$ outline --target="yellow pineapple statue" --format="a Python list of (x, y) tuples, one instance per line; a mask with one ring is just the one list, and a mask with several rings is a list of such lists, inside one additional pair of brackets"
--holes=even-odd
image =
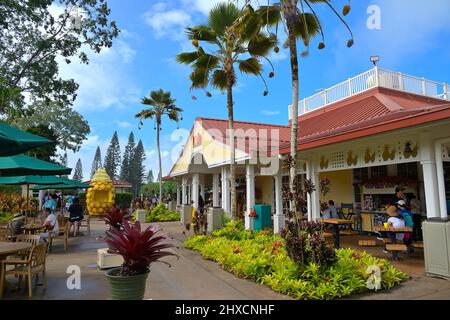
[(91, 188), (88, 189), (86, 196), (86, 202), (89, 215), (103, 215), (112, 208), (115, 202), (115, 195), (111, 178), (110, 178), (105, 169), (101, 168), (96, 171), (91, 181)]

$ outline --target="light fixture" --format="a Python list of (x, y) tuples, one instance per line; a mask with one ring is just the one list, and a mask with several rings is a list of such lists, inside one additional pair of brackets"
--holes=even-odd
[(377, 54), (376, 56), (372, 56), (370, 57), (370, 61), (372, 62), (374, 66), (377, 66), (378, 61), (379, 63), (380, 58)]

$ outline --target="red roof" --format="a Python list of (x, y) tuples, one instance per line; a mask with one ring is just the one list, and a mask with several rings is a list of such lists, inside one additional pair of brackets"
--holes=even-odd
[[(127, 188), (131, 188), (132, 186), (129, 182), (118, 180), (120, 179), (112, 179), (113, 186), (118, 187)], [(91, 183), (90, 179), (89, 181), (85, 181), (84, 183), (89, 184)]]
[[(429, 122), (450, 118), (450, 103), (444, 100), (383, 88), (375, 88), (368, 91), (303, 115), (299, 116), (299, 124), (298, 135), (299, 139), (298, 150), (303, 150), (320, 146), (390, 131)], [(280, 153), (289, 153), (289, 143), (281, 145)]]
[[(255, 151), (255, 145), (258, 150), (263, 151), (267, 150), (269, 154), (272, 152), (278, 152), (280, 145), (290, 142), (290, 127), (288, 126), (252, 122), (234, 121), (235, 141), (236, 148), (247, 153), (251, 153)], [(195, 120), (200, 122), (203, 128), (211, 134), (215, 140), (227, 144), (228, 137), (227, 130), (229, 127), (228, 120), (199, 117)], [(215, 130), (217, 130), (221, 137), (214, 136)], [(239, 134), (240, 129), (243, 131), (243, 135)], [(274, 135), (276, 131), (279, 135)], [(253, 136), (252, 129), (254, 132), (255, 136)]]

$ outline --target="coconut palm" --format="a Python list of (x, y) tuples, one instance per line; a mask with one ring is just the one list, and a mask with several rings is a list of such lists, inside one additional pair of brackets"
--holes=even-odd
[[(231, 216), (233, 220), (237, 218), (236, 206), (235, 163), (233, 101), (233, 89), (237, 81), (236, 67), (241, 73), (259, 76), (265, 85), (264, 96), (268, 94), (267, 86), (262, 74), (263, 70), (262, 59), (267, 59), (268, 55), (276, 44), (275, 35), (255, 30), (251, 32), (240, 32), (233, 26), (243, 13), (234, 3), (219, 3), (209, 13), (207, 25), (201, 25), (188, 28), (186, 33), (196, 50), (192, 52), (187, 52), (177, 55), (177, 61), (191, 66), (193, 70), (190, 76), (191, 84), (191, 89), (204, 89), (210, 86), (221, 91), (226, 91), (227, 95), (228, 124), (229, 128), (228, 133), (230, 149), (231, 210)], [(268, 76), (273, 78), (273, 70)], [(207, 97), (212, 93), (206, 92)]]
[[(182, 119), (181, 115), (182, 109), (176, 106), (176, 100), (171, 97), (171, 93), (160, 88), (159, 90), (150, 92), (150, 97), (145, 97), (141, 100), (141, 104), (145, 105), (150, 107), (141, 111), (134, 116), (140, 120), (139, 126), (143, 126), (143, 120), (152, 119), (155, 121), (156, 138), (159, 164), (159, 172), (162, 173), (162, 167), (160, 143), (160, 135), (162, 119), (164, 115), (167, 115), (169, 119), (178, 123)], [(159, 181), (159, 197), (161, 203), (162, 201), (162, 178)]]
[[(279, 23), (282, 23), (287, 33), (287, 39), (284, 46), (289, 48), (290, 52), (290, 58), (292, 82), (292, 104), (290, 112), (291, 126), (290, 161), (289, 160), (290, 172), (290, 189), (292, 193), (296, 187), (297, 167), (296, 161), (297, 157), (298, 108), (299, 92), (299, 72), (297, 46), (297, 39), (301, 39), (307, 49), (301, 53), (301, 56), (307, 56), (309, 52), (310, 39), (320, 34), (323, 40), (318, 44), (318, 49), (325, 49), (324, 34), (318, 15), (317, 15), (314, 7), (321, 4), (328, 6), (348, 30), (350, 34), (350, 38), (347, 43), (348, 48), (353, 45), (353, 35), (351, 30), (341, 15), (338, 13), (329, 0), (282, 0), (278, 3), (262, 6), (254, 11), (249, 1), (246, 2), (244, 11), (248, 12), (244, 19), (243, 25), (251, 25), (255, 30), (259, 30), (263, 24), (269, 28), (274, 27), (278, 30)], [(350, 3), (343, 6), (342, 15), (345, 16), (350, 12)], [(291, 208), (293, 212), (297, 212), (294, 201), (291, 201)], [(279, 52), (277, 46), (274, 52)]]

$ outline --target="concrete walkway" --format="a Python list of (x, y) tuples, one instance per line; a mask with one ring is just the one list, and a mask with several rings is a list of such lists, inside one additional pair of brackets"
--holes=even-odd
[[(271, 289), (248, 280), (238, 278), (220, 268), (217, 263), (205, 260), (197, 253), (183, 248), (182, 242), (188, 237), (182, 233), (183, 227), (177, 222), (161, 224), (165, 231), (174, 238), (174, 243), (179, 247), (175, 250), (180, 256), (180, 260), (170, 257), (165, 259), (173, 265), (170, 269), (164, 264), (154, 264), (148, 279), (145, 299), (166, 299), (180, 300), (189, 299), (207, 299), (222, 300), (235, 299), (239, 300), (258, 299), (290, 299), (289, 297), (275, 293)], [(55, 240), (52, 254), (48, 255), (47, 268), (48, 289), (44, 292), (40, 286), (34, 288), (33, 299), (110, 299), (109, 286), (102, 270), (98, 269), (96, 263), (96, 253), (98, 248), (104, 248), (105, 244), (95, 239), (106, 230), (106, 226), (101, 221), (93, 221), (91, 227), (91, 234), (85, 234), (80, 237), (69, 239), (69, 253), (64, 253), (62, 241)], [(423, 276), (416, 276), (395, 290), (385, 293), (359, 295), (350, 297), (350, 299), (450, 299), (450, 281)], [(72, 265), (79, 266), (81, 271), (81, 289), (68, 290), (66, 282), (69, 276), (66, 269)], [(27, 299), (27, 294), (23, 288), (19, 291), (8, 290), (5, 294), (5, 299)], [(10, 282), (14, 283), (15, 278), (9, 278)]]

